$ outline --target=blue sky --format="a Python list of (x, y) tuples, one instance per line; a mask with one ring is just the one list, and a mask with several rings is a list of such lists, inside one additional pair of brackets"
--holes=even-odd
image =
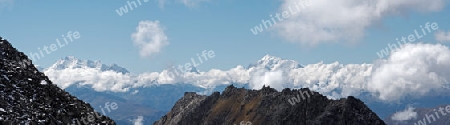
[[(396, 43), (395, 38), (412, 34), (415, 29), (420, 30), (419, 26), (429, 22), (437, 22), (440, 30), (446, 31), (450, 30), (449, 19), (450, 9), (445, 6), (436, 10), (432, 9), (423, 11), (412, 9), (394, 9), (385, 12), (398, 11), (398, 14), (387, 14), (368, 21), (370, 24), (359, 26), (363, 28), (363, 36), (355, 42), (348, 42), (349, 40), (337, 38), (331, 42), (313, 41), (297, 39), (292, 40), (279, 34), (278, 29), (266, 30), (262, 34), (254, 35), (249, 29), (261, 24), (261, 20), (269, 20), (271, 15), (283, 10), (283, 5), (289, 4), (290, 0), (228, 0), (224, 1), (212, 0), (195, 3), (187, 5), (179, 1), (168, 1), (162, 6), (155, 0), (148, 1), (121, 16), (116, 13), (117, 9), (126, 5), (128, 1), (114, 1), (102, 2), (82, 0), (76, 1), (63, 1), (41, 2), (34, 0), (0, 0), (1, 29), (0, 36), (8, 40), (18, 49), (28, 55), (32, 52), (38, 52), (38, 48), (56, 43), (56, 39), (60, 39), (70, 31), (78, 31), (82, 37), (76, 40), (44, 57), (34, 61), (37, 65), (48, 67), (61, 57), (74, 56), (81, 59), (100, 60), (106, 64), (115, 63), (133, 72), (159, 71), (165, 69), (168, 64), (183, 64), (189, 62), (191, 58), (196, 58), (196, 54), (206, 50), (213, 50), (217, 56), (198, 66), (199, 70), (221, 69), (228, 69), (240, 65), (246, 65), (255, 62), (267, 54), (298, 61), (302, 64), (310, 64), (319, 62), (330, 63), (337, 61), (344, 64), (355, 63), (370, 63), (379, 58), (376, 53), (387, 47), (387, 43)], [(139, 22), (144, 20), (154, 21), (158, 20), (168, 39), (169, 44), (149, 57), (143, 57), (139, 55), (139, 47), (134, 44), (130, 34), (135, 32)], [(437, 43), (434, 36), (429, 34), (418, 40), (427, 43)], [(353, 18), (340, 16), (332, 19), (351, 19)], [(316, 3), (312, 3), (311, 8), (323, 5)], [(294, 22), (302, 17), (288, 18)], [(350, 27), (338, 25), (336, 27), (343, 29)], [(349, 23), (331, 23), (327, 22), (324, 24), (344, 24)], [(357, 22), (363, 22), (364, 18), (358, 18)], [(290, 25), (280, 23), (281, 27)], [(303, 15), (307, 15), (317, 11), (312, 11)], [(308, 43), (319, 43), (312, 46)], [(347, 15), (358, 14), (354, 12)], [(417, 7), (412, 4), (411, 8)], [(293, 30), (292, 34), (298, 32)], [(358, 28), (358, 23), (354, 25)]]

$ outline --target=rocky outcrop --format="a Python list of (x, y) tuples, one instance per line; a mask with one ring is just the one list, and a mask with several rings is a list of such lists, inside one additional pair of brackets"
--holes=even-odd
[(209, 96), (204, 96), (189, 92), (176, 103), (170, 112), (154, 123), (154, 125), (237, 125), (242, 124), (265, 125), (384, 125), (385, 123), (361, 101), (351, 96), (345, 99), (335, 100), (330, 100), (326, 97), (316, 92), (311, 91), (308, 89), (298, 89), (291, 90), (287, 88), (278, 93), (274, 88), (264, 87), (260, 90), (249, 90), (242, 88), (236, 88), (232, 85), (226, 88), (222, 94), (215, 92)]
[(59, 88), (48, 79), (43, 73), (38, 71), (29, 58), (23, 53), (17, 51), (7, 40), (3, 40), (0, 36), (0, 118), (0, 125), (16, 125), (20, 124), (41, 125), (67, 125), (71, 124), (78, 125), (90, 124), (101, 125), (115, 125), (115, 122), (109, 118), (98, 113), (87, 103), (80, 100)]

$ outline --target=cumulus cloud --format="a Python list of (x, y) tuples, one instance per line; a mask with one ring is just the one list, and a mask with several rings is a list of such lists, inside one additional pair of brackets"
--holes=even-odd
[(395, 50), (387, 60), (383, 61), (375, 68), (368, 86), (368, 90), (378, 94), (379, 98), (383, 100), (394, 100), (407, 95), (422, 96), (434, 89), (438, 89), (448, 85), (450, 80), (450, 59), (450, 50), (445, 46), (438, 44), (435, 45), (431, 44), (424, 44), (421, 43), (417, 44), (406, 44), (403, 48)]
[(333, 63), (329, 64), (323, 64), (321, 61), (320, 63), (307, 65), (303, 68), (294, 69), (289, 72), (288, 78), (289, 87), (294, 88), (304, 88), (306, 87), (324, 94), (332, 98), (336, 98), (345, 97), (351, 95), (360, 95), (361, 90), (365, 90), (366, 85), (366, 81), (371, 75), (372, 64), (349, 64), (345, 65), (338, 62)]
[(269, 72), (263, 71), (257, 71), (253, 76), (249, 84), (250, 84), (249, 87), (253, 89), (260, 89), (264, 86), (262, 85), (269, 86), (272, 88), (274, 88), (280, 91), (280, 90), (284, 89), (284, 86), (282, 85), (284, 81), (283, 78), (283, 72), (281, 71), (272, 71), (274, 72), (268, 71)]
[(399, 121), (403, 121), (415, 119), (417, 118), (417, 112), (414, 111), (415, 108), (411, 107), (409, 107), (403, 111), (401, 111), (394, 113), (394, 115), (390, 118), (393, 120)]
[(107, 91), (124, 92), (128, 91), (132, 78), (130, 75), (120, 73), (112, 71), (101, 71), (96, 69), (90, 68), (79, 68), (75, 69), (68, 69), (58, 70), (50, 69), (43, 71), (53, 82), (58, 84), (62, 88), (66, 88), (75, 83), (79, 83), (82, 85), (91, 85), (94, 90), (99, 91)]
[(440, 31), (439, 31), (435, 33), (435, 39), (440, 42), (442, 43), (446, 42), (450, 42), (450, 32)]
[(136, 28), (136, 32), (134, 32), (131, 36), (132, 39), (134, 44), (140, 49), (140, 56), (145, 57), (149, 57), (161, 51), (161, 49), (169, 44), (168, 37), (165, 35), (164, 30), (159, 21), (151, 21), (145, 20), (147, 21), (143, 21), (139, 22), (139, 26)]
[(292, 10), (293, 14), (278, 23), (274, 26), (274, 30), (282, 37), (292, 42), (310, 45), (314, 45), (331, 42), (345, 41), (356, 42), (365, 35), (365, 30), (386, 17), (394, 15), (405, 15), (412, 11), (427, 12), (434, 12), (442, 10), (445, 5), (445, 0), (431, 0), (427, 1), (421, 0), (363, 0), (335, 0), (331, 1), (327, 0), (306, 0), (312, 3), (308, 6), (299, 0), (283, 0), (283, 3), (280, 8), (280, 12), (286, 11), (289, 12)]

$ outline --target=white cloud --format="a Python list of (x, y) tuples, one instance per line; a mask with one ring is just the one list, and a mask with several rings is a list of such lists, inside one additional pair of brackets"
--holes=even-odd
[(448, 32), (443, 31), (439, 31), (435, 33), (435, 39), (440, 42), (444, 43), (445, 42), (450, 42), (450, 31)]
[(92, 86), (96, 91), (107, 91), (124, 92), (128, 91), (129, 87), (132, 82), (132, 77), (129, 75), (111, 71), (105, 71), (103, 72), (93, 68), (78, 68), (74, 69), (66, 69), (60, 70), (46, 69), (44, 72), (53, 82), (58, 84), (61, 88), (65, 88), (75, 83), (87, 84)]
[(401, 121), (416, 119), (417, 117), (417, 112), (414, 111), (415, 108), (411, 107), (409, 107), (403, 111), (401, 111), (394, 113), (394, 114), (391, 118), (392, 120)]
[(139, 22), (139, 26), (136, 28), (136, 32), (131, 35), (134, 44), (139, 47), (140, 51), (140, 55), (143, 57), (149, 57), (161, 51), (161, 49), (169, 44), (168, 37), (165, 35), (163, 27), (161, 26), (159, 21), (151, 21), (145, 20), (147, 21), (143, 21)]
[(380, 62), (374, 69), (368, 88), (369, 91), (379, 94), (379, 98), (383, 100), (394, 100), (407, 95), (421, 96), (425, 95), (432, 90), (442, 88), (449, 84), (450, 78), (449, 73), (450, 75), (450, 50), (445, 46), (438, 44), (434, 45), (430, 44), (407, 44), (402, 48), (394, 51), (388, 59)]
[[(372, 65), (370, 64), (350, 64), (344, 65), (337, 62), (329, 64), (324, 64), (321, 62), (319, 63), (306, 65), (304, 68), (294, 69), (289, 72), (289, 77), (288, 83), (293, 84), (287, 87), (296, 88), (307, 87), (326, 95), (332, 98), (336, 98), (345, 97), (351, 95), (357, 95), (367, 86), (365, 81), (370, 77), (371, 73)], [(340, 90), (342, 91), (335, 91)]]
[(283, 77), (283, 72), (281, 71), (258, 71), (254, 73), (252, 78), (249, 84), (250, 84), (249, 87), (257, 90), (262, 88), (264, 86), (262, 85), (269, 86), (278, 90), (281, 91), (285, 87), (281, 84), (285, 83)]
[(136, 125), (143, 125), (143, 120), (144, 122), (143, 116), (138, 116), (136, 119), (132, 120), (133, 124)]
[(422, 0), (344, 0), (311, 0), (311, 5), (303, 7), (296, 4), (301, 0), (283, 0), (283, 3), (280, 8), (280, 12), (293, 10), (293, 12), (297, 11), (297, 5), (300, 9), (300, 12), (292, 15), (284, 20), (277, 23), (274, 27), (276, 32), (282, 37), (292, 42), (310, 45), (314, 45), (331, 42), (345, 41), (352, 42), (356, 42), (362, 38), (365, 34), (365, 30), (386, 17), (393, 15), (405, 15), (412, 11), (429, 12), (434, 12), (442, 10), (444, 7), (445, 0), (430, 0), (426, 1)]

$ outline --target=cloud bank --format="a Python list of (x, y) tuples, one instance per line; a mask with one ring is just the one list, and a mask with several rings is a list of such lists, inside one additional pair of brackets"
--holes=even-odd
[[(426, 1), (422, 0), (366, 0), (335, 0), (331, 1), (327, 0), (312, 0), (312, 5), (302, 8), (301, 0), (283, 0), (283, 4), (279, 7), (281, 12), (286, 11), (295, 11), (299, 10), (301, 11), (279, 22), (274, 27), (276, 32), (282, 37), (292, 42), (308, 45), (314, 45), (333, 42), (346, 41), (353, 43), (361, 39), (365, 34), (365, 30), (370, 27), (379, 22), (384, 18), (395, 15), (406, 15), (410, 12), (414, 11), (423, 12), (436, 12), (442, 10), (445, 5), (445, 0), (430, 0)], [(298, 6), (301, 9), (297, 9)]]
[(260, 69), (260, 71), (255, 73), (251, 79), (249, 87), (254, 89), (258, 89), (263, 87), (263, 85), (269, 86), (278, 90), (280, 90), (284, 89), (283, 85), (282, 85), (284, 82), (283, 77), (283, 73), (282, 71), (278, 71), (270, 72), (272, 71), (266, 72)]
[[(405, 44), (404, 47), (393, 52), (388, 59), (375, 60), (373, 64), (341, 64), (337, 62), (329, 64), (319, 63), (300, 66), (296, 61), (283, 59), (267, 55), (256, 63), (246, 67), (240, 65), (234, 68), (225, 71), (216, 69), (197, 73), (192, 72), (188, 72), (176, 77), (169, 75), (170, 70), (164, 70), (160, 72), (148, 72), (135, 75), (128, 73), (119, 73), (111, 70), (101, 71), (97, 68), (78, 66), (71, 66), (79, 68), (61, 68), (63, 69), (51, 68), (45, 69), (44, 73), (55, 83), (62, 88), (75, 84), (89, 85), (97, 91), (127, 92), (130, 88), (151, 87), (155, 85), (180, 83), (191, 84), (208, 90), (220, 85), (236, 84), (247, 85), (252, 89), (260, 89), (264, 85), (273, 87), (280, 91), (284, 88), (302, 88), (306, 87), (319, 92), (331, 98), (338, 98), (345, 97), (350, 95), (357, 96), (362, 92), (368, 92), (379, 98), (380, 100), (391, 101), (407, 96), (424, 96), (433, 91), (433, 94), (439, 94), (439, 89), (448, 89), (450, 78), (450, 50), (445, 46), (438, 44), (419, 44)], [(73, 63), (60, 63), (54, 64), (81, 64), (83, 63), (71, 62)], [(65, 67), (63, 66), (51, 66), (54, 67)]]
[(369, 81), (368, 90), (379, 94), (379, 98), (385, 100), (391, 100), (399, 98), (406, 95), (421, 96), (425, 95), (432, 90), (442, 88), (449, 85), (450, 77), (448, 74), (450, 74), (450, 50), (445, 46), (439, 44), (435, 45), (429, 44), (407, 44), (401, 49), (395, 50), (390, 57), (379, 64), (373, 72), (371, 80)]
[(165, 34), (163, 28), (158, 20), (156, 21), (151, 21), (145, 20), (147, 21), (141, 21), (136, 29), (136, 33), (135, 31), (131, 36), (132, 39), (134, 44), (140, 49), (140, 56), (145, 57), (149, 57), (161, 51), (161, 49), (169, 44), (168, 38)]

